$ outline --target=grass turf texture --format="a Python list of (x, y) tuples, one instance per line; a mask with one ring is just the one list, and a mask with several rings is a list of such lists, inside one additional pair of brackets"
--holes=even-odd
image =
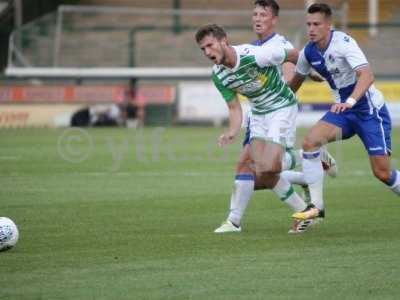
[[(338, 159), (340, 173), (338, 179), (326, 179), (327, 221), (300, 236), (288, 235), (291, 211), (269, 191), (256, 192), (244, 217), (242, 234), (215, 235), (212, 231), (225, 219), (233, 180), (233, 169), (240, 146), (240, 140), (225, 154), (214, 144), (222, 129), (206, 128), (148, 128), (138, 131), (123, 129), (91, 129), (79, 137), (76, 131), (25, 129), (0, 131), (0, 215), (12, 218), (19, 226), (20, 240), (15, 249), (0, 253), (0, 299), (398, 299), (400, 295), (400, 200), (372, 176), (366, 154), (357, 138), (329, 148)], [(393, 163), (398, 166), (400, 151), (399, 129), (394, 129)], [(300, 140), (304, 130), (300, 130)]]

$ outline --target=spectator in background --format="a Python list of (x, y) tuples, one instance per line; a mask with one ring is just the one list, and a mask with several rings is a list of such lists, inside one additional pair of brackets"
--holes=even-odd
[(135, 127), (142, 125), (142, 118), (138, 118), (138, 108), (131, 103), (125, 102), (127, 103), (115, 104), (102, 104), (90, 106), (79, 110), (72, 115), (70, 124), (77, 127), (98, 126), (122, 126)]

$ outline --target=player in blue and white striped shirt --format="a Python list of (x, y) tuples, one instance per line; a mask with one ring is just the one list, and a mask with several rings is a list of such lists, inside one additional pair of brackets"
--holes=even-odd
[(375, 88), (373, 84), (374, 78), (368, 61), (354, 39), (345, 33), (332, 29), (332, 12), (327, 4), (315, 3), (308, 8), (307, 23), (308, 34), (310, 42), (301, 50), (296, 67), (296, 73), (290, 83), (291, 88), (296, 92), (312, 68), (325, 78), (333, 92), (336, 102), (317, 124), (312, 127), (306, 136), (303, 143), (303, 171), (311, 192), (311, 200), (314, 206), (301, 213), (296, 213), (292, 216), (299, 219), (315, 218), (323, 207), (323, 199), (322, 192), (323, 172), (320, 162), (320, 148), (323, 144), (342, 139), (347, 139), (357, 134), (367, 150), (374, 175), (391, 189), (395, 194), (400, 195), (400, 171), (391, 169), (390, 163), (391, 145), (391, 120), (381, 92)]

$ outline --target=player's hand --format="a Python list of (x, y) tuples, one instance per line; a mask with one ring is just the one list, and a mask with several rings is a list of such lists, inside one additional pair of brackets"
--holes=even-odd
[(330, 111), (334, 113), (339, 113), (343, 112), (348, 109), (352, 108), (352, 105), (348, 103), (337, 103), (333, 105), (332, 104)]
[(233, 142), (235, 138), (235, 134), (233, 134), (228, 132), (221, 135), (218, 140), (218, 145), (221, 147), (225, 147)]
[(311, 70), (310, 75), (309, 73), (309, 77), (312, 81), (319, 82), (324, 82), (325, 80), (320, 74), (315, 71)]

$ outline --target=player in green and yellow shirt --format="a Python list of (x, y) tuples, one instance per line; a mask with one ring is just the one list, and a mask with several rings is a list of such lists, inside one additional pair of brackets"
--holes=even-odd
[(288, 61), (295, 63), (297, 59), (297, 50), (287, 50), (281, 45), (275, 43), (264, 46), (255, 46), (248, 44), (236, 46), (230, 46), (225, 31), (218, 25), (213, 24), (204, 26), (197, 31), (196, 40), (204, 55), (215, 63), (212, 76), (214, 83), (228, 104), (229, 112), (229, 129), (219, 137), (219, 146), (225, 146), (232, 142), (239, 133), (242, 122), (242, 111), (237, 95), (241, 94), (247, 97), (252, 109), (252, 115), (250, 123), (251, 157), (255, 164), (256, 175), (266, 187), (271, 188), (282, 200), (293, 202), (297, 207), (305, 208), (306, 204), (294, 191), (290, 183), (278, 175), (282, 170), (282, 158), (286, 147), (293, 147), (295, 140), (296, 119), (298, 107), (295, 95), (281, 78), (278, 68), (283, 62)]

